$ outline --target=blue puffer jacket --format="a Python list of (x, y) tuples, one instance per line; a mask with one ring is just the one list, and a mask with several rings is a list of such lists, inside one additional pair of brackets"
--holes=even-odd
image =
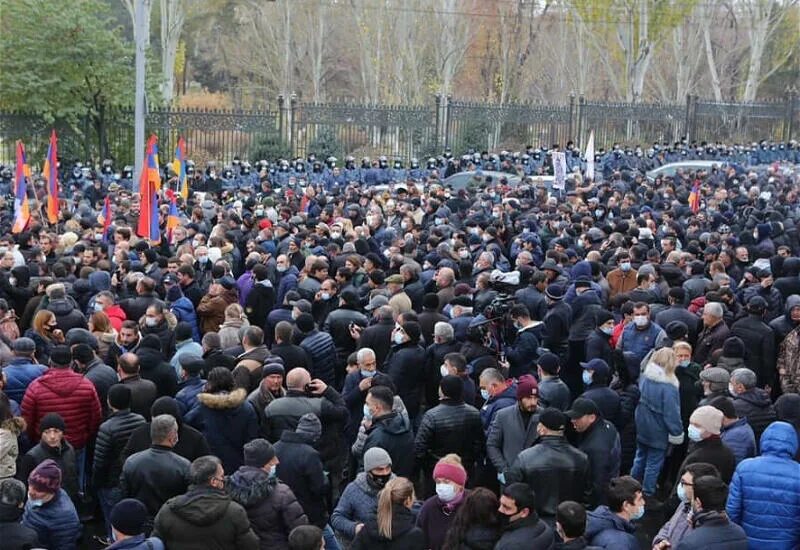
[(738, 465), (731, 483), (727, 506), (727, 512), (731, 520), (743, 527), (748, 537), (749, 547), (753, 549), (790, 550), (800, 547), (800, 465), (794, 459), (798, 449), (798, 436), (793, 426), (785, 422), (774, 422), (765, 431), (760, 440), (761, 456), (744, 460)]
[(82, 529), (75, 507), (67, 494), (63, 489), (59, 489), (59, 493), (49, 502), (41, 506), (33, 507), (29, 499), (26, 503), (22, 523), (35, 530), (41, 547), (56, 550), (72, 550), (77, 548), (77, 541), (81, 533)]
[(21, 402), (28, 385), (34, 380), (46, 372), (47, 366), (31, 363), (30, 359), (18, 357), (11, 360), (7, 366), (3, 368), (3, 372), (6, 378), (6, 384), (4, 390), (8, 398), (17, 402)]
[(587, 524), (585, 538), (590, 545), (605, 549), (622, 550), (638, 550), (640, 547), (634, 533), (636, 528), (633, 524), (617, 515), (606, 506), (602, 505), (587, 514)]
[(637, 441), (642, 444), (658, 449), (667, 449), (669, 436), (679, 436), (683, 434), (683, 427), (680, 412), (679, 382), (675, 376), (668, 378), (664, 370), (653, 362), (646, 367), (639, 384), (641, 394), (639, 403), (635, 412), (635, 418)]
[(355, 536), (356, 524), (363, 523), (376, 514), (378, 495), (379, 490), (369, 485), (366, 473), (362, 472), (357, 475), (355, 480), (346, 486), (330, 518), (330, 524), (337, 534), (347, 541), (351, 541)]
[(192, 337), (194, 341), (199, 343), (201, 339), (197, 315), (194, 307), (190, 299), (185, 296), (181, 296), (179, 299), (171, 303), (170, 310), (176, 318), (177, 322), (187, 322), (192, 328)]
[(500, 410), (506, 407), (511, 406), (516, 404), (516, 385), (512, 384), (501, 393), (491, 397), (483, 406), (480, 411), (481, 420), (484, 428), (484, 432), (487, 433), (496, 413)]
[(733, 453), (736, 459), (736, 464), (740, 463), (744, 459), (751, 458), (756, 456), (756, 443), (754, 433), (746, 418), (741, 418), (721, 431), (721, 438), (723, 442)]
[(206, 381), (197, 376), (192, 376), (184, 381), (179, 385), (179, 389), (175, 396), (175, 400), (177, 401), (183, 417), (185, 417), (191, 412), (199, 407), (199, 402), (197, 397), (204, 389)]
[(299, 344), (308, 354), (312, 361), (313, 368), (311, 374), (312, 378), (317, 378), (330, 385), (334, 384), (335, 380), (336, 352), (335, 344), (330, 334), (315, 329), (307, 334)]

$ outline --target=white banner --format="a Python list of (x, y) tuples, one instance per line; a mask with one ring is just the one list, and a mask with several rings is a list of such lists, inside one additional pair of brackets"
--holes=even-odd
[(567, 169), (566, 156), (565, 152), (552, 152), (552, 159), (554, 170), (554, 182), (553, 187), (554, 189), (563, 190), (565, 189), (566, 175)]
[(594, 180), (595, 157), (594, 142), (594, 132), (592, 131), (589, 138), (586, 148), (585, 152), (586, 164), (586, 178)]

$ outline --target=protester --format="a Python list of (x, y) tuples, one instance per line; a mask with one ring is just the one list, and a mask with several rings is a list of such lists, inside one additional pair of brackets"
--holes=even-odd
[(75, 550), (82, 530), (76, 509), (69, 497), (61, 487), (61, 472), (56, 463), (48, 459), (37, 466), (30, 474), (27, 479), (28, 489), (28, 498), (22, 518), (22, 524), (36, 531), (39, 544), (46, 548), (56, 548), (68, 550)]

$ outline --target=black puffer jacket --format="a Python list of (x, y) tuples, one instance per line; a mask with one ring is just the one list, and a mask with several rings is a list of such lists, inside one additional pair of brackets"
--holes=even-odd
[(585, 504), (589, 501), (592, 489), (592, 482), (588, 458), (586, 454), (572, 446), (561, 436), (542, 436), (539, 443), (521, 452), (514, 463), (505, 473), (506, 483), (525, 482), (535, 491), (537, 513), (546, 518), (555, 518), (557, 505), (566, 499)]
[(160, 347), (158, 349), (140, 345), (136, 350), (135, 354), (139, 357), (140, 365), (140, 376), (144, 379), (152, 381), (156, 385), (158, 397), (167, 396), (173, 397), (177, 391), (177, 382), (175, 369), (166, 361)]
[[(414, 436), (410, 426), (398, 412), (393, 412), (374, 418), (363, 447), (363, 453), (374, 446), (385, 449), (392, 459), (392, 471), (399, 476), (408, 477), (412, 475), (414, 463)], [(363, 470), (363, 454), (358, 462)]]
[(403, 401), (412, 420), (419, 414), (420, 406), (420, 395), (424, 382), (425, 350), (416, 343), (409, 342), (399, 345), (395, 345), (386, 360), (384, 370), (396, 386), (397, 393)]
[(314, 449), (312, 438), (309, 434), (284, 431), (280, 440), (273, 446), (279, 461), (277, 472), (279, 479), (291, 487), (297, 499), (308, 518), (309, 522), (321, 528), (325, 526), (327, 519), (324, 497), (326, 493), (326, 483), (323, 466), (318, 451)]
[(311, 359), (312, 368), (310, 372), (312, 378), (317, 378), (328, 384), (335, 384), (336, 347), (332, 338), (328, 333), (321, 331), (315, 329), (304, 336), (299, 346), (306, 351)]
[(748, 422), (752, 428), (758, 445), (760, 441), (761, 435), (771, 423), (777, 420), (776, 412), (769, 395), (764, 389), (754, 388), (734, 397), (733, 402), (736, 413), (739, 418), (747, 418)]
[(117, 487), (124, 460), (123, 451), (130, 438), (131, 433), (140, 426), (145, 424), (145, 419), (140, 415), (127, 410), (113, 412), (107, 420), (100, 425), (96, 441), (92, 473), (92, 486), (97, 487)]
[(288, 550), (288, 535), (295, 527), (308, 524), (308, 520), (295, 496), (289, 486), (268, 475), (263, 469), (248, 466), (244, 466), (227, 478), (225, 486), (229, 495), (246, 510), (250, 525), (258, 538), (261, 550)]
[(173, 498), (164, 504), (155, 519), (153, 535), (161, 539), (166, 548), (186, 550), (255, 550), (259, 548), (258, 539), (250, 526), (247, 514), (241, 505), (235, 502), (225, 492), (208, 487), (194, 487), (185, 494)]
[(337, 359), (336, 357), (337, 365), (344, 366), (350, 353), (356, 351), (356, 342), (350, 334), (349, 327), (351, 323), (355, 324), (363, 328), (368, 325), (368, 320), (365, 315), (349, 306), (346, 305), (332, 311), (326, 318), (321, 330), (330, 334), (335, 344)]
[(426, 547), (422, 530), (415, 526), (415, 520), (412, 512), (403, 506), (394, 505), (392, 511), (392, 538), (388, 539), (382, 536), (378, 530), (376, 518), (370, 519), (356, 537), (349, 550), (418, 550)]
[(616, 428), (609, 422), (599, 417), (582, 435), (578, 444), (578, 449), (585, 453), (589, 460), (593, 490), (590, 504), (592, 508), (605, 503), (605, 492), (610, 480), (620, 475), (621, 451), (621, 441)]
[(445, 455), (451, 453), (458, 454), (469, 473), (473, 463), (481, 456), (484, 444), (484, 439), (479, 411), (474, 407), (463, 402), (444, 399), (439, 404), (426, 412), (423, 417), (416, 436), (414, 450), (417, 463), (427, 469), (432, 469), (436, 462)]
[(731, 336), (737, 336), (744, 342), (746, 351), (745, 358), (745, 366), (757, 374), (757, 386), (762, 387), (768, 385), (774, 388), (776, 375), (776, 351), (774, 331), (764, 322), (761, 316), (750, 314), (732, 324), (731, 331)]
[(13, 550), (28, 550), (39, 547), (38, 534), (34, 529), (22, 524), (21, 519), (24, 510), (15, 506), (0, 503), (0, 540), (4, 549)]

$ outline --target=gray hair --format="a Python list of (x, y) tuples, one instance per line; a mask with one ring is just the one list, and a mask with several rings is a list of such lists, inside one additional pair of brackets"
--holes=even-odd
[(724, 314), (722, 304), (715, 302), (710, 302), (705, 304), (703, 312), (716, 318), (722, 318)]
[(419, 270), (415, 264), (405, 263), (400, 266), (399, 271), (402, 273), (408, 273), (414, 276), (418, 275)]
[(202, 345), (210, 350), (221, 349), (221, 340), (219, 334), (216, 332), (207, 332), (203, 337), (201, 341)]
[(172, 415), (166, 414), (155, 416), (151, 421), (150, 432), (152, 443), (157, 444), (164, 442), (172, 432), (178, 432), (178, 425), (176, 420)]
[(442, 338), (446, 341), (449, 342), (454, 339), (454, 331), (453, 327), (449, 323), (440, 321), (440, 322), (435, 323), (434, 330), (434, 336)]
[(480, 376), (480, 380), (489, 383), (495, 382), (501, 384), (505, 382), (505, 378), (500, 372), (500, 371), (494, 368), (488, 368), (483, 370)]
[(26, 491), (24, 483), (14, 478), (7, 478), (0, 481), (0, 504), (7, 505), (13, 508), (17, 508), (25, 501)]
[(394, 309), (388, 305), (378, 307), (377, 313), (378, 319), (383, 320), (394, 319)]
[(375, 359), (376, 357), (375, 352), (371, 348), (365, 347), (358, 350), (357, 355), (357, 360), (359, 364), (363, 364), (366, 359), (371, 358)]
[(757, 381), (757, 376), (753, 371), (747, 368), (737, 368), (731, 374), (730, 379), (732, 383), (740, 383), (748, 390), (756, 387)]
[(216, 474), (217, 468), (221, 463), (220, 459), (212, 455), (205, 455), (196, 459), (191, 463), (189, 475), (191, 484), (194, 485), (207, 485), (212, 477)]

